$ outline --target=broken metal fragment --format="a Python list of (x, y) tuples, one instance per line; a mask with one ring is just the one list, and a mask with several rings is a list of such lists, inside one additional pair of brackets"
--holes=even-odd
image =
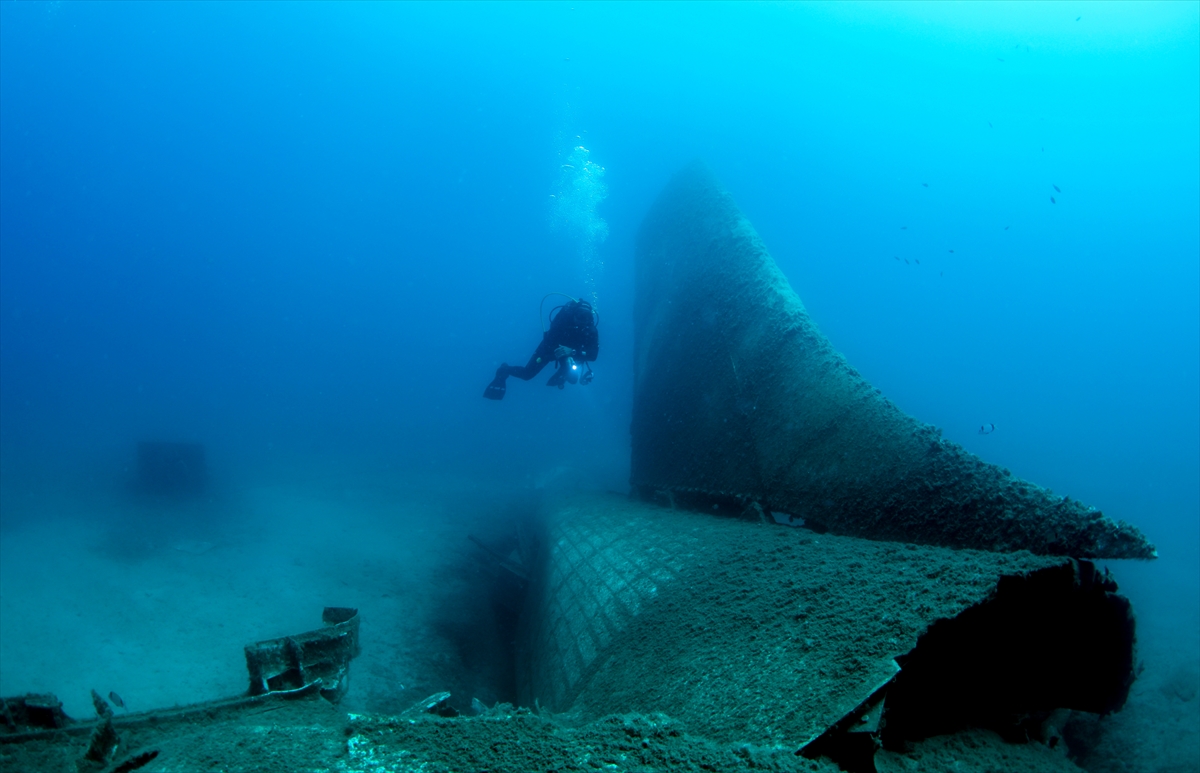
[(273, 692), (301, 692), (316, 688), (330, 703), (337, 703), (348, 688), (350, 660), (359, 654), (359, 620), (356, 608), (326, 607), (323, 613), (324, 628), (300, 634), (256, 643), (244, 648), (250, 680), (250, 696)]

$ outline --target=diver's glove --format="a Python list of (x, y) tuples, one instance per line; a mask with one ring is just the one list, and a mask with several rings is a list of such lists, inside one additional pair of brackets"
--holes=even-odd
[(574, 354), (575, 350), (569, 347), (559, 345), (554, 351), (554, 355), (555, 359), (560, 360)]

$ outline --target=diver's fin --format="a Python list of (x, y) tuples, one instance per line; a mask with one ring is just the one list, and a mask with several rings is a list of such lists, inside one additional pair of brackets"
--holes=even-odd
[(566, 376), (565, 368), (559, 368), (551, 377), (547, 382), (547, 386), (555, 387), (556, 386), (560, 389), (565, 388)]
[(492, 400), (502, 400), (506, 393), (506, 377), (498, 375), (485, 389), (483, 397)]

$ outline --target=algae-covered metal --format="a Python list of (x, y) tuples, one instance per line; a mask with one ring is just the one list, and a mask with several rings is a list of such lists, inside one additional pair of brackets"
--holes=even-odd
[(270, 692), (303, 690), (315, 685), (323, 697), (333, 703), (338, 702), (348, 688), (350, 660), (360, 654), (358, 610), (352, 608), (326, 607), (323, 612), (324, 627), (300, 634), (256, 643), (245, 648), (250, 684), (249, 694), (256, 695)]
[(817, 528), (844, 535), (954, 547), (1088, 557), (1151, 558), (1156, 550), (1134, 526), (1111, 520), (1094, 509), (1017, 478), (942, 438), (939, 431), (904, 414), (848, 364), (818, 329), (748, 220), (705, 168), (697, 163), (676, 176), (652, 207), (641, 228), (636, 256), (635, 371), (631, 481), (639, 492), (669, 491), (690, 500), (739, 499), (799, 517)]
[[(218, 747), (225, 738), (208, 730), (228, 722), (260, 727), (261, 717), (279, 710), (279, 702), (314, 700), (329, 707), (342, 698), (348, 686), (350, 660), (359, 654), (359, 612), (352, 608), (326, 607), (323, 612), (324, 628), (245, 647), (251, 687), (247, 695), (115, 716), (110, 705), (93, 689), (91, 693), (97, 719), (78, 720), (67, 717), (55, 695), (33, 694), (0, 699), (0, 769), (114, 773), (129, 773), (153, 764), (155, 770), (188, 771), (210, 766), (211, 753), (196, 754), (195, 734), (211, 736)], [(318, 709), (306, 713), (328, 719), (329, 713)], [(115, 693), (109, 693), (115, 704), (124, 705)], [(328, 749), (332, 760), (338, 749)], [(248, 769), (242, 763), (230, 769)]]
[[(774, 526), (720, 515), (678, 511), (611, 496), (575, 497), (548, 508), (545, 537), (548, 549), (530, 591), (519, 665), (521, 702), (592, 719), (623, 712), (662, 712), (691, 732), (717, 741), (804, 748), (850, 717), (870, 716), (897, 671), (897, 659), (919, 650), (918, 639), (942, 620), (940, 642), (976, 642), (999, 619), (1011, 634), (994, 640), (1014, 643), (1008, 651), (993, 651), (989, 642), (972, 643), (957, 667), (959, 676), (992, 684), (977, 674), (1008, 674), (1005, 692), (978, 690), (969, 698), (985, 704), (1003, 698), (1012, 706), (1063, 707), (1107, 712), (1124, 702), (1132, 676), (1133, 626), (1126, 601), (1073, 559), (1020, 552), (1000, 553), (879, 542)], [(910, 700), (904, 722), (917, 737), (935, 710), (970, 712), (965, 698), (954, 706), (920, 707)], [(1001, 593), (1005, 585), (1045, 599), (1043, 608), (1071, 626), (1055, 628), (1038, 608), (1027, 616), (1019, 593)], [(1022, 664), (1039, 664), (1031, 681), (1022, 677)], [(1055, 685), (1043, 677), (1046, 667), (1055, 670)], [(962, 617), (963, 627), (945, 624)], [(930, 684), (942, 676), (929, 672)]]

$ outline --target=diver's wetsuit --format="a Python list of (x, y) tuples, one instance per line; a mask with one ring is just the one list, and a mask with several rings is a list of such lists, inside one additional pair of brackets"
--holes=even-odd
[(598, 333), (591, 305), (585, 301), (575, 301), (562, 307), (558, 314), (552, 317), (549, 330), (544, 333), (542, 340), (525, 366), (511, 366), (505, 363), (498, 368), (494, 379), (485, 390), (484, 397), (496, 400), (503, 399), (506, 391), (506, 378), (511, 375), (524, 380), (530, 380), (552, 361), (557, 363), (557, 371), (547, 383), (551, 386), (563, 387), (566, 381), (565, 358), (555, 358), (555, 351), (561, 346), (573, 350), (569, 355), (577, 361), (586, 362), (596, 361), (598, 353)]

